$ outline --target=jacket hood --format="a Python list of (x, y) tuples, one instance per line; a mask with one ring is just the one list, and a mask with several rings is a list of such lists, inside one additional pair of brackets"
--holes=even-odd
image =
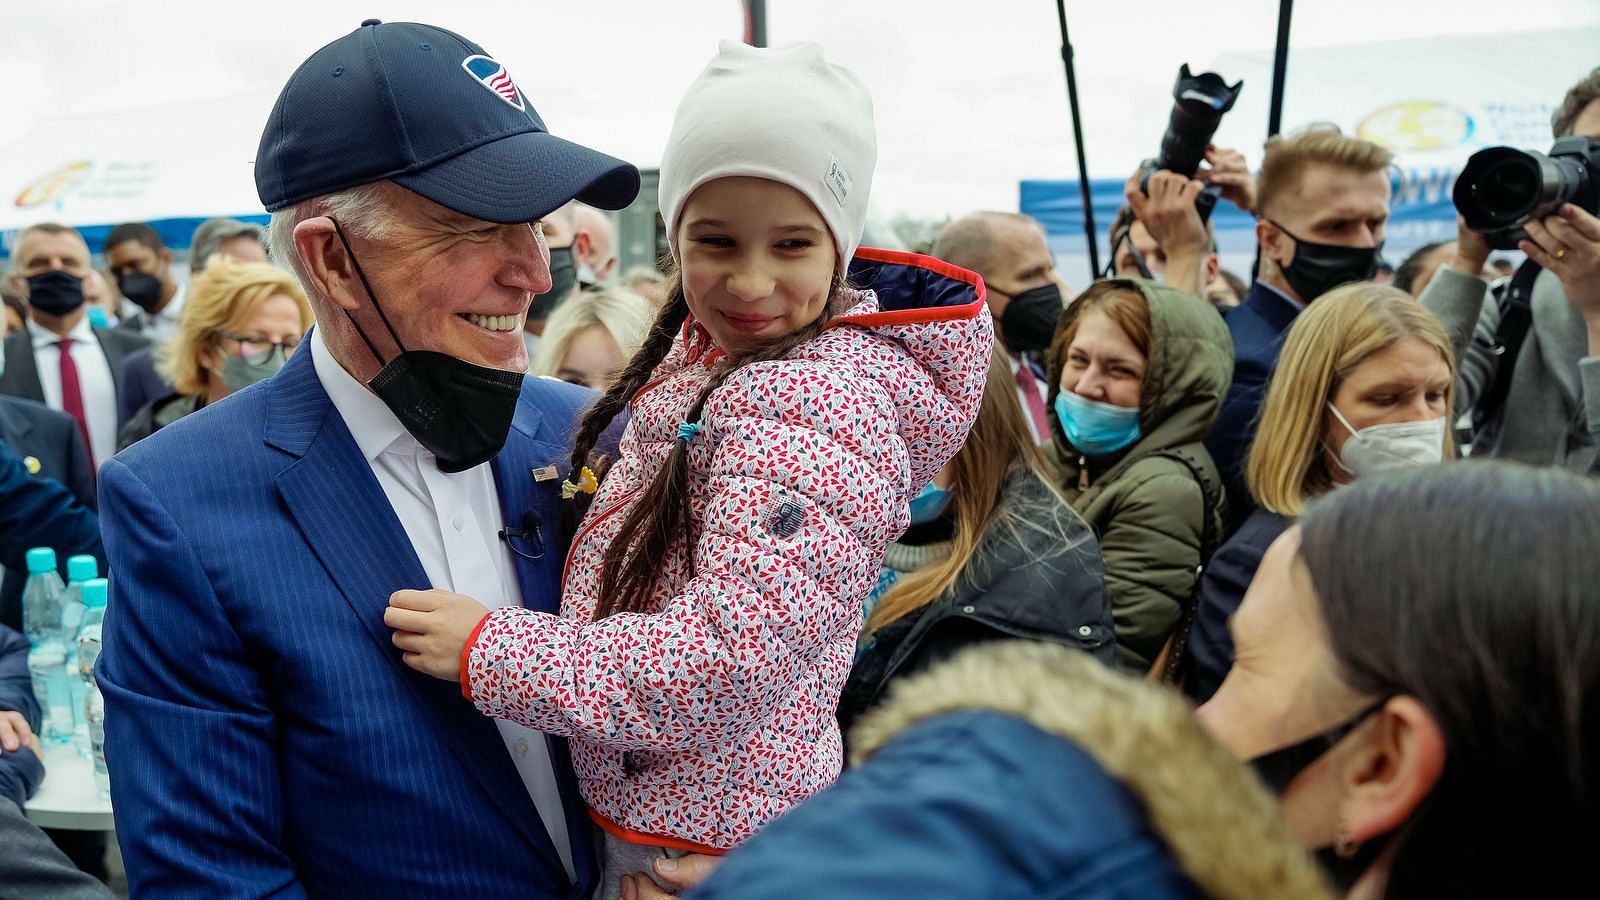
[[(1221, 316), (1204, 300), (1156, 281), (1141, 279), (1114, 279), (1116, 283), (1139, 291), (1149, 307), (1152, 329), (1150, 358), (1147, 362), (1140, 411), (1141, 438), (1122, 455), (1126, 458), (1202, 440), (1217, 420), (1232, 377), (1234, 354), (1231, 337)], [(1050, 423), (1054, 446), (1063, 458), (1075, 459), (1080, 453), (1068, 443), (1059, 421), (1052, 414)], [(1051, 359), (1049, 401), (1052, 407), (1058, 394), (1063, 361)], [(1064, 315), (1057, 333), (1074, 321), (1079, 311), (1075, 303)]]
[(1018, 641), (984, 645), (957, 655), (947, 663), (901, 681), (884, 704), (865, 717), (851, 735), (851, 765), (858, 766), (896, 736), (919, 722), (962, 710), (992, 710), (1023, 720), (1080, 748), (1143, 803), (1150, 827), (1166, 844), (1176, 862), (1205, 895), (1216, 900), (1329, 897), (1329, 893), (1312, 859), (1293, 841), (1273, 799), (1253, 774), (1204, 732), (1179, 694), (1114, 672), (1079, 651), (1039, 643)]

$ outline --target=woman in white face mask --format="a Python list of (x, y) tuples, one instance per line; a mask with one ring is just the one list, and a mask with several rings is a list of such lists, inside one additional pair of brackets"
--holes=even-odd
[(1436, 318), (1402, 290), (1364, 282), (1340, 287), (1318, 298), (1293, 322), (1271, 381), (1247, 465), (1247, 482), (1258, 508), (1217, 552), (1206, 570), (1187, 648), (1185, 689), (1201, 703), (1214, 693), (1235, 661), (1227, 623), (1238, 607), (1269, 545), (1293, 524), (1308, 501), (1341, 485), (1381, 471), (1436, 464), (1455, 455), (1451, 428), (1455, 363), (1449, 338)]

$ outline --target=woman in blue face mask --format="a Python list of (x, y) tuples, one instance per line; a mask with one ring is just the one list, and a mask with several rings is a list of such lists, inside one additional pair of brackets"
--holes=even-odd
[(892, 682), (921, 670), (971, 644), (1020, 635), (1085, 651), (1108, 663), (1112, 662), (1113, 625), (1094, 536), (1058, 491), (1032, 438), (1003, 356), (991, 364), (982, 407), (961, 451), (911, 503), (911, 527), (886, 551), (878, 582), (866, 601), (866, 619), (857, 659), (843, 692), (838, 715), (846, 737), (856, 718), (879, 702)]
[(1232, 373), (1232, 344), (1220, 317), (1204, 300), (1154, 282), (1114, 278), (1095, 283), (1074, 302), (1060, 323), (1050, 353), (1055, 419), (1052, 423), (1054, 455), (1062, 490), (1099, 537), (1116, 626), (1118, 664), (1127, 671), (1143, 674), (1157, 658), (1194, 594), (1197, 568), (1208, 554), (1202, 545), (1220, 529), (1221, 491), (1217, 470), (1201, 443), (1217, 416)]
[(1215, 692), (1233, 664), (1234, 647), (1227, 623), (1240, 604), (1268, 546), (1294, 522), (1309, 501), (1342, 485), (1389, 469), (1417, 469), (1455, 456), (1450, 426), (1455, 369), (1450, 339), (1435, 316), (1398, 288), (1362, 283), (1339, 287), (1322, 296), (1296, 319), (1289, 331), (1269, 386), (1247, 465), (1246, 480), (1257, 508), (1217, 552), (1203, 576), (1194, 622), (1187, 639), (1185, 692), (1201, 703)]
[(124, 425), (119, 435), (119, 451), (198, 409), (272, 376), (294, 352), (312, 323), (312, 313), (303, 291), (290, 273), (266, 263), (237, 264), (222, 258), (214, 258), (190, 286), (178, 329), (168, 343), (157, 350), (158, 371), (171, 382), (174, 392), (145, 406)]

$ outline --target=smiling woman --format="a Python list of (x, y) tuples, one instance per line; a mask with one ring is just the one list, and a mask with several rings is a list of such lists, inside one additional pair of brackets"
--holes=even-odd
[(1398, 288), (1363, 283), (1344, 286), (1321, 297), (1298, 317), (1289, 331), (1270, 385), (1248, 461), (1248, 484), (1259, 507), (1218, 551), (1205, 573), (1189, 645), (1194, 668), (1187, 689), (1200, 702), (1217, 690), (1233, 661), (1233, 647), (1226, 622), (1238, 607), (1269, 545), (1298, 518), (1306, 503), (1338, 486), (1382, 470), (1427, 465), (1454, 456), (1454, 443), (1448, 428), (1456, 366), (1449, 339), (1434, 316)]

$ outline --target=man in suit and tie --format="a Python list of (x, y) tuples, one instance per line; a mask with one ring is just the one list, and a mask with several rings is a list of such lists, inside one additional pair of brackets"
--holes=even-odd
[(167, 427), (108, 462), (101, 477), (102, 524), (114, 576), (98, 680), (107, 702), (108, 756), (123, 857), (134, 897), (310, 896), (586, 898), (596, 877), (589, 824), (563, 741), (480, 715), (455, 687), (409, 670), (382, 619), (390, 596), (399, 589), (436, 587), (555, 612), (567, 542), (558, 487), (579, 417), (593, 394), (547, 379), (526, 378), (522, 323), (533, 297), (552, 286), (539, 220), (575, 197), (609, 210), (625, 207), (639, 190), (636, 168), (552, 136), (501, 65), (463, 37), (429, 26), (371, 21), (313, 54), (291, 77), (269, 118), (254, 165), (274, 259), (296, 271), (315, 309), (317, 327), (279, 374)]
[(80, 429), (93, 467), (111, 457), (116, 449), (118, 395), (116, 377), (126, 357), (149, 344), (145, 338), (126, 331), (92, 326), (86, 315), (83, 286), (90, 269), (90, 249), (76, 230), (56, 224), (38, 224), (24, 230), (14, 246), (12, 288), (27, 297), (31, 322), (28, 327), (5, 337), (6, 367), (0, 374), (0, 393), (40, 402), (71, 417)]
[(1289, 327), (1304, 307), (1339, 284), (1372, 279), (1378, 268), (1389, 209), (1391, 152), (1377, 145), (1345, 135), (1332, 126), (1314, 126), (1293, 135), (1269, 138), (1257, 184), (1256, 232), (1260, 248), (1260, 272), (1249, 294), (1225, 316), (1235, 349), (1235, 372), (1221, 412), (1205, 444), (1223, 478), (1229, 510), (1229, 531), (1237, 528), (1255, 507), (1245, 484), (1244, 468), (1268, 382)]

